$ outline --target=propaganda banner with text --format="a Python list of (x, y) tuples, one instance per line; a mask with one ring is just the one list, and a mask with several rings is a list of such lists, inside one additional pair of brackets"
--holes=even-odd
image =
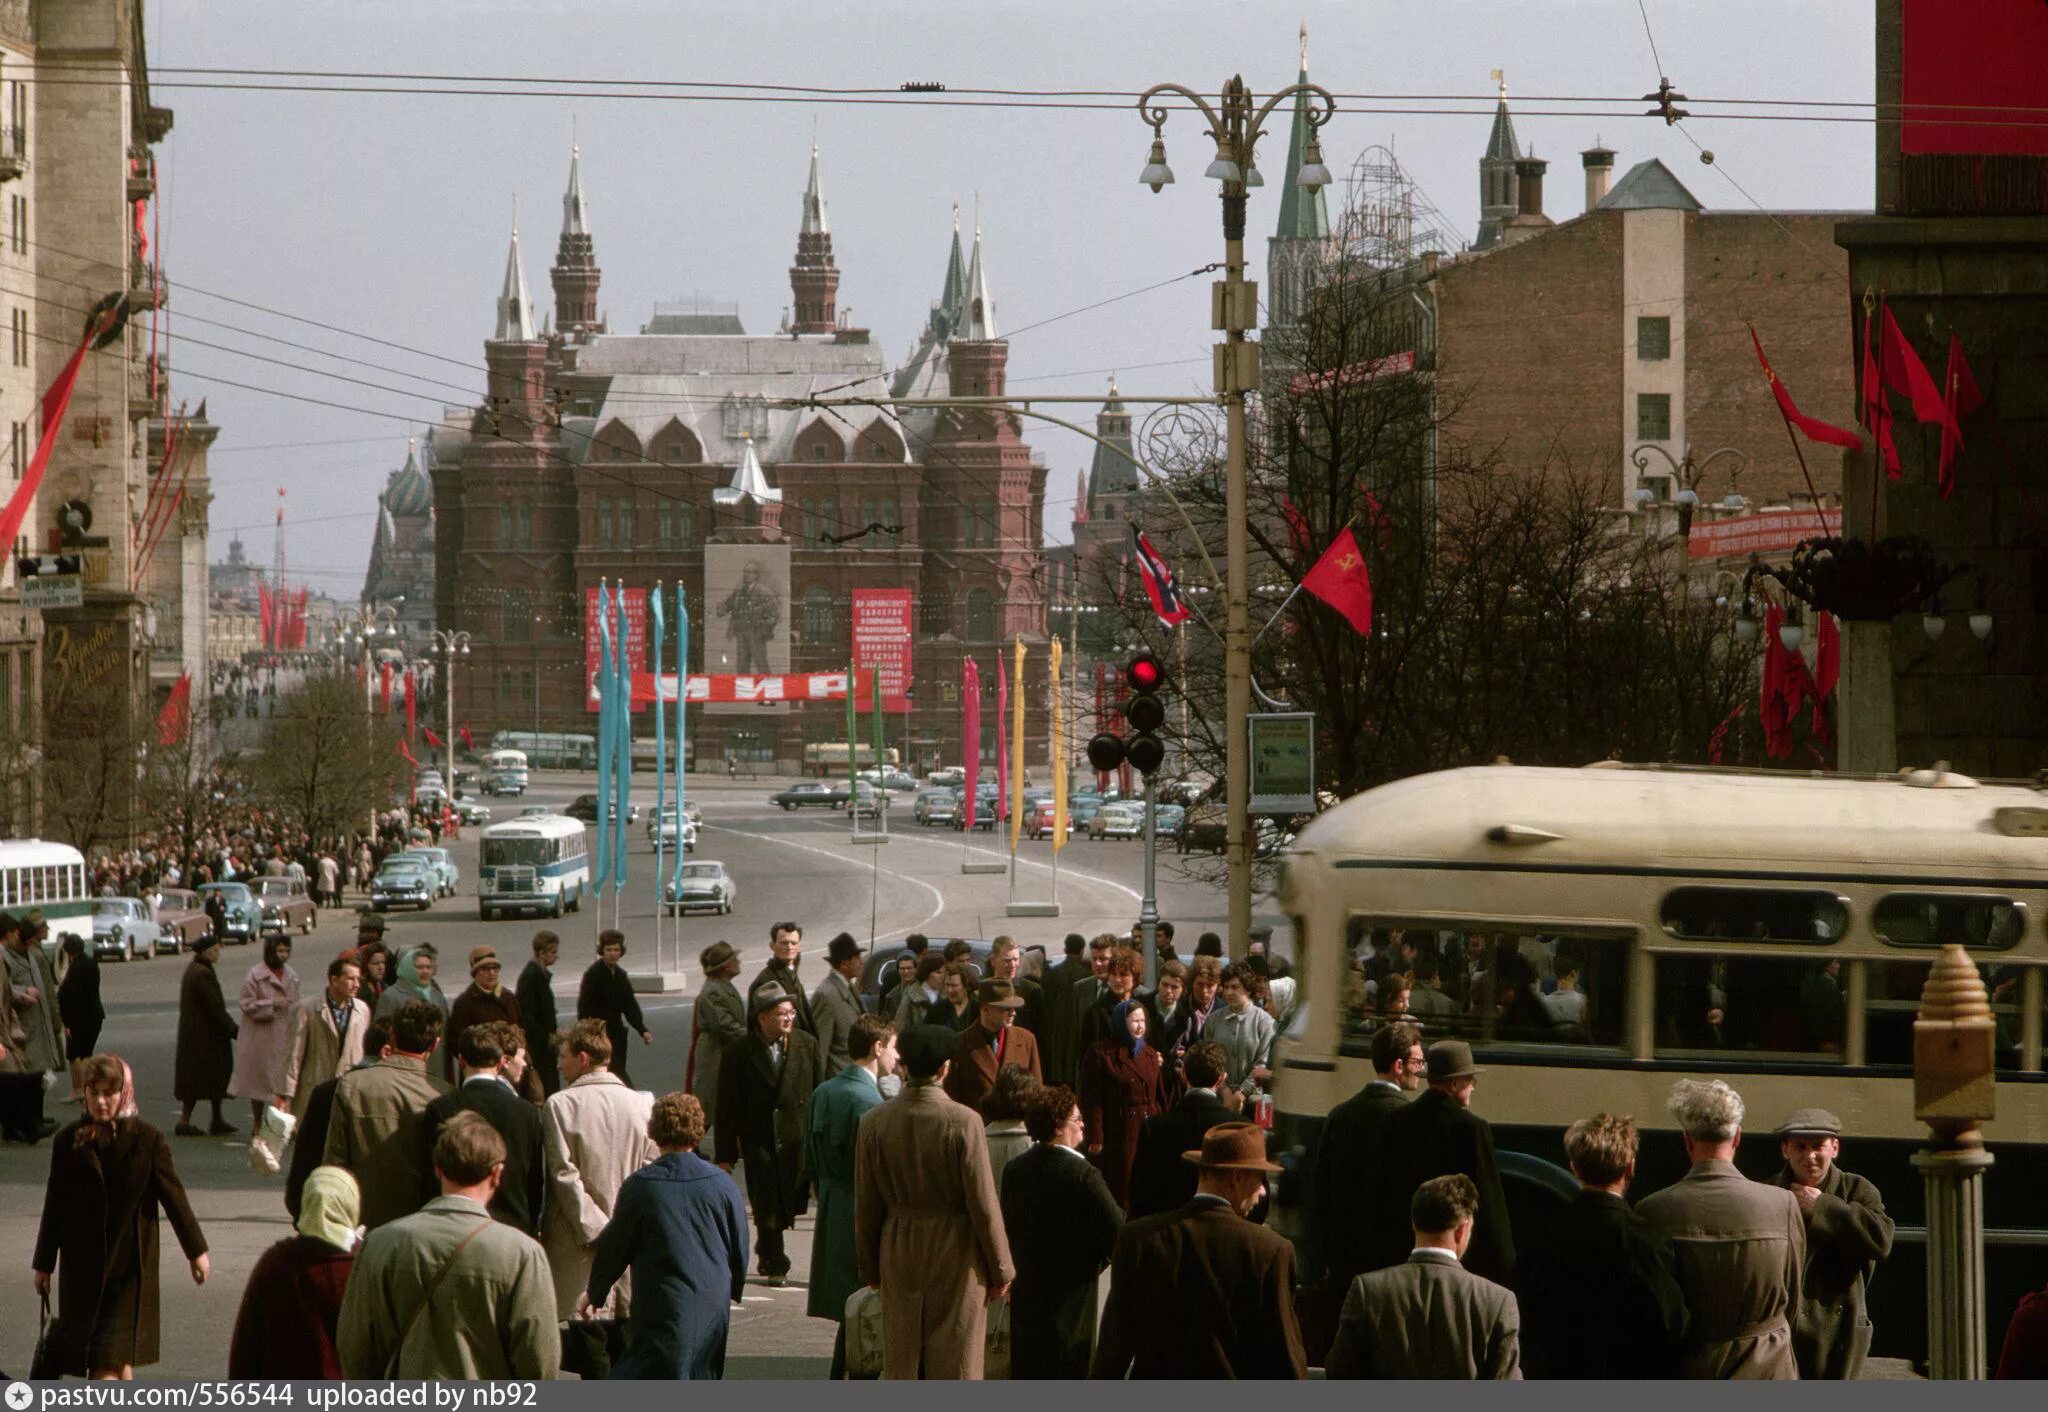
[[(728, 674), (690, 674), (682, 698), (689, 704), (777, 705), (813, 701), (837, 701), (848, 696), (849, 672), (841, 671), (756, 675)], [(666, 704), (678, 700), (678, 675), (638, 671), (632, 673), (632, 698), (637, 708), (658, 701)], [(852, 674), (853, 695), (865, 698), (872, 692), (874, 673), (863, 669)]]
[[(615, 650), (622, 652), (629, 674), (635, 679), (648, 669), (648, 617), (647, 590), (643, 588), (618, 588), (615, 593), (624, 601), (627, 635), (624, 644), (614, 642)], [(598, 589), (590, 588), (586, 590), (584, 633), (586, 649), (587, 712), (594, 713), (599, 711), (599, 695), (596, 683), (601, 666)], [(635, 690), (632, 710), (643, 710), (647, 703)], [(615, 607), (609, 625), (616, 639), (618, 613)]]
[(855, 589), (852, 594), (852, 639), (855, 667), (872, 669), (878, 675), (882, 710), (886, 714), (905, 714), (911, 707), (906, 691), (912, 679), (912, 591), (908, 589)]

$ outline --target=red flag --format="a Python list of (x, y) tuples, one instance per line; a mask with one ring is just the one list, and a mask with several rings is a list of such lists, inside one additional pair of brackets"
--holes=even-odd
[(1297, 551), (1305, 556), (1310, 552), (1312, 544), (1311, 534), (1305, 518), (1291, 498), (1283, 494), (1281, 504), (1291, 539)]
[(1369, 636), (1372, 622), (1372, 590), (1366, 562), (1348, 525), (1332, 542), (1301, 582), (1300, 587), (1340, 612), (1358, 633)]
[(1893, 417), (1884, 389), (1884, 384), (1874, 346), (1867, 325), (1862, 376), (1863, 419), (1876, 442), (1889, 478), (1896, 479), (1900, 476), (1901, 463), (1892, 428)]
[(171, 690), (157, 720), (157, 744), (167, 746), (176, 745), (184, 740), (189, 729), (190, 715), (191, 681), (189, 674), (181, 674)]
[(0, 515), (0, 554), (11, 554), (16, 540), (35, 500), (82, 366), (83, 357), (108, 330), (112, 313), (96, 314), (74, 352), (44, 394), (41, 403), (42, 430), (34, 452)]
[(270, 648), (273, 631), (273, 602), (268, 586), (259, 581), (259, 608), (261, 639), (261, 646), (265, 649)]
[(1956, 454), (1961, 448), (1960, 421), (1984, 407), (1985, 399), (1975, 380), (1958, 338), (1952, 331), (1949, 343), (1944, 388), (1948, 419), (1942, 427), (1938, 472), (1938, 480), (1941, 498), (1948, 499), (1954, 490), (1953, 464)]
[(1146, 535), (1137, 531), (1134, 525), (1133, 530), (1139, 573), (1156, 615), (1163, 626), (1171, 628), (1187, 620), (1193, 614), (1179, 595), (1175, 579), (1169, 568), (1153, 549)]
[(400, 738), (397, 742), (397, 747), (402, 757), (415, 769), (419, 768), (419, 762), (404, 739)]
[(404, 674), (404, 703), (406, 727), (406, 737), (409, 741), (417, 737), (417, 724), (415, 690), (415, 672), (409, 667)]
[(426, 743), (432, 749), (438, 751), (444, 749), (444, 744), (431, 727), (425, 727), (423, 733)]
[(458, 737), (465, 750), (474, 750), (474, 743), (472, 734), (468, 725), (464, 723), (458, 731)]
[(391, 707), (393, 676), (393, 664), (387, 661), (380, 664), (380, 686), (381, 708), (384, 714), (389, 714)]
[(1881, 362), (1883, 383), (1889, 389), (1906, 393), (1910, 400), (1914, 415), (1919, 422), (1953, 428), (1947, 405), (1936, 382), (1903, 334), (1886, 306), (1881, 311)]
[(1764, 353), (1755, 330), (1752, 325), (1749, 329), (1759, 363), (1785, 420), (1815, 441), (1859, 451), (1864, 444), (1860, 435), (1853, 430), (1840, 427), (1801, 412), (1788, 389), (1777, 376)]

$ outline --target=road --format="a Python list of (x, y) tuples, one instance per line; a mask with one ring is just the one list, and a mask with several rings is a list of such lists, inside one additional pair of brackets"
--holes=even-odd
[[(822, 978), (825, 944), (839, 930), (886, 943), (914, 930), (937, 936), (988, 937), (1007, 932), (1057, 958), (1066, 932), (1126, 931), (1138, 914), (1143, 850), (1136, 844), (1073, 840), (1060, 856), (1057, 918), (1006, 916), (1012, 881), (1006, 874), (962, 874), (962, 858), (1007, 859), (994, 837), (907, 827), (882, 846), (853, 844), (845, 815), (820, 811), (782, 812), (765, 801), (784, 781), (727, 782), (689, 783), (705, 822), (696, 858), (722, 860), (740, 888), (734, 914), (663, 920), (661, 952), (669, 970), (684, 957), (685, 992), (642, 996), (654, 1044), (631, 1058), (635, 1083), (661, 1091), (681, 1088), (701, 949), (721, 939), (738, 948), (745, 978), (767, 963), (769, 925), (793, 919), (805, 927), (804, 976)], [(213, 1248), (213, 1278), (193, 1291), (168, 1229), (163, 1230), (163, 1360), (148, 1372), (171, 1377), (219, 1377), (224, 1373), (228, 1335), (246, 1276), (263, 1249), (289, 1233), (280, 1178), (261, 1177), (247, 1165), (248, 1107), (237, 1099), (227, 1111), (242, 1133), (228, 1139), (175, 1139), (175, 1159)], [(170, 1086), (178, 985), (186, 960), (166, 958), (102, 967), (107, 1023), (100, 1047), (131, 1062), (143, 1116), (168, 1132), (177, 1117)], [(811, 1228), (807, 1218), (791, 1236), (795, 1281), (779, 1291), (752, 1284), (733, 1324), (728, 1377), (824, 1377), (834, 1328), (803, 1314)], [(26, 1369), (38, 1324), (28, 1265), (48, 1175), (48, 1147), (0, 1146), (0, 1247), (18, 1252), (12, 1273), (0, 1275), (0, 1368)], [(463, 874), (460, 895), (422, 913), (392, 915), (386, 941), (436, 945), (450, 996), (466, 983), (464, 959), (480, 943), (498, 949), (509, 985), (530, 956), (531, 920), (481, 921), (475, 901), (476, 829), (449, 843)], [(654, 857), (644, 829), (654, 798), (651, 781), (634, 792), (643, 820), (631, 830), (628, 883), (620, 904), (629, 971), (655, 971)], [(1220, 890), (1181, 877), (1162, 853), (1159, 911), (1175, 923), (1185, 952), (1201, 929), (1222, 930), (1226, 910)], [(581, 912), (551, 924), (565, 939), (555, 983), (564, 1014), (573, 1014), (577, 978), (594, 950), (598, 909), (588, 901)], [(314, 933), (297, 941), (293, 962), (308, 996), (320, 984), (329, 960), (353, 941), (353, 915), (326, 912)], [(490, 800), (499, 820), (517, 813), (520, 802), (559, 807), (596, 786), (590, 774), (537, 772), (525, 801)], [(1023, 842), (1015, 886), (1018, 900), (1048, 900), (1054, 883), (1049, 844)], [(219, 966), (231, 1008), (241, 978), (258, 957), (247, 947), (227, 949)], [(65, 1122), (77, 1111), (63, 1105), (61, 1081), (49, 1114)]]

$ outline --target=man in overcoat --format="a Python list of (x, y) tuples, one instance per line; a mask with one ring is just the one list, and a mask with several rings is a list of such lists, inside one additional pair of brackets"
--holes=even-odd
[(803, 932), (801, 926), (793, 922), (779, 922), (772, 925), (770, 931), (771, 960), (750, 982), (746, 989), (749, 1000), (764, 986), (776, 986), (792, 997), (796, 1006), (796, 1028), (813, 1038), (817, 1037), (817, 1027), (812, 1012), (808, 994), (799, 975)]
[(1070, 933), (1065, 938), (1063, 959), (1046, 970), (1041, 981), (1039, 1037), (1046, 1082), (1071, 1085), (1077, 1078), (1079, 1018), (1073, 990), (1081, 979), (1092, 974), (1085, 957), (1086, 940), (1080, 933)]
[(1183, 1156), (1187, 1151), (1198, 1150), (1208, 1129), (1234, 1118), (1218, 1091), (1228, 1063), (1224, 1053), (1214, 1041), (1202, 1040), (1188, 1046), (1182, 1058), (1188, 1088), (1169, 1110), (1143, 1120), (1131, 1173), (1128, 1196), (1132, 1218), (1170, 1212), (1186, 1205), (1198, 1187), (1198, 1172)]
[(521, 972), (516, 989), (521, 1025), (526, 1037), (531, 1073), (537, 1076), (544, 1099), (560, 1089), (561, 1083), (557, 1060), (559, 1022), (553, 987), (552, 968), (559, 956), (559, 937), (549, 929), (536, 932), (532, 942), (532, 957)]
[[(746, 1002), (733, 982), (741, 967), (734, 947), (722, 940), (706, 948), (700, 958), (706, 982), (693, 1007), (691, 1051), (686, 1070), (685, 1091), (700, 1097), (711, 1126), (711, 1137), (715, 1139), (718, 1122), (717, 1112), (722, 1054), (746, 1035), (748, 1028)], [(713, 1141), (709, 1150), (717, 1150)]]
[(870, 1111), (861, 1121), (856, 1150), (856, 1246), (861, 1279), (882, 1294), (885, 1379), (978, 1379), (983, 1375), (986, 1305), (1007, 1295), (1014, 1272), (980, 1117), (944, 1095), (943, 1084), (948, 1064), (959, 1050), (960, 1034), (942, 1026), (915, 1025), (903, 1034), (899, 1048), (908, 1081), (901, 1096)]
[(1463, 1263), (1468, 1270), (1503, 1284), (1513, 1271), (1515, 1251), (1489, 1124), (1469, 1109), (1478, 1074), (1469, 1044), (1458, 1040), (1440, 1040), (1430, 1046), (1424, 1059), (1427, 1090), (1386, 1119), (1377, 1162), (1362, 1197), (1371, 1236), (1366, 1269), (1381, 1269), (1402, 1263), (1413, 1246), (1408, 1204), (1423, 1181), (1460, 1172), (1472, 1178), (1479, 1193), (1474, 1233)]
[(1035, 1144), (1006, 1164), (1000, 1182), (1002, 1211), (1018, 1272), (1010, 1294), (1012, 1311), (1010, 1373), (1012, 1380), (1086, 1378), (1097, 1324), (1098, 1279), (1112, 1254), (1124, 1217), (1099, 1169), (1083, 1155), (1084, 1129), (1076, 1093), (1064, 1084), (1041, 1088), (1028, 1097), (1025, 1123)]
[(231, 1081), (234, 1064), (234, 1042), (240, 1029), (228, 1011), (216, 969), (222, 945), (216, 936), (208, 936), (195, 953), (181, 980), (174, 1074), (174, 1095), (183, 1108), (174, 1132), (180, 1136), (199, 1136), (202, 1132), (192, 1121), (194, 1107), (206, 1101), (212, 1109), (211, 1135), (224, 1136), (237, 1130), (224, 1119), (221, 1106)]
[(1747, 1179), (1734, 1166), (1744, 1112), (1741, 1097), (1723, 1081), (1679, 1080), (1666, 1104), (1680, 1127), (1691, 1166), (1683, 1179), (1642, 1199), (1637, 1211), (1672, 1241), (1678, 1278), (1690, 1317), (1687, 1341), (1675, 1376), (1690, 1379), (1795, 1379), (1798, 1375), (1791, 1323), (1800, 1305), (1806, 1246), (1805, 1219), (1797, 1199), (1787, 1190)]
[(1841, 1124), (1836, 1115), (1820, 1108), (1803, 1108), (1776, 1129), (1785, 1165), (1771, 1183), (1790, 1190), (1798, 1201), (1806, 1222), (1806, 1257), (1802, 1275), (1802, 1295), (1793, 1326), (1794, 1347), (1801, 1379), (1856, 1380), (1867, 1356), (1873, 1332), (1867, 1312), (1867, 1287), (1878, 1262), (1889, 1254), (1895, 1227), (1875, 1184), (1838, 1166)]
[(847, 1038), (862, 1013), (854, 986), (861, 974), (864, 955), (855, 938), (842, 931), (829, 942), (827, 955), (828, 971), (811, 997), (811, 1011), (816, 1028), (815, 1035), (828, 1078), (843, 1069), (850, 1061)]
[(888, 1020), (864, 1015), (856, 1019), (846, 1040), (851, 1061), (817, 1087), (810, 1098), (806, 1119), (806, 1162), (818, 1192), (818, 1213), (814, 1234), (806, 1311), (809, 1316), (831, 1319), (839, 1325), (830, 1376), (835, 1379), (843, 1375), (846, 1355), (844, 1318), (847, 1301), (862, 1286), (856, 1249), (854, 1184), (858, 1129), (863, 1115), (884, 1101), (879, 1079), (894, 1070), (897, 1059), (895, 1027)]
[(791, 1263), (785, 1247), (785, 1233), (807, 1209), (809, 1177), (805, 1164), (805, 1122), (810, 1097), (821, 1076), (822, 1065), (815, 1040), (797, 1026), (796, 998), (771, 984), (752, 991), (753, 1029), (722, 1056), (715, 1151), (717, 1164), (729, 1173), (736, 1162), (744, 1162), (747, 1191), (755, 1230), (758, 1273), (772, 1286), (785, 1285)]
[(361, 1196), (360, 1220), (370, 1230), (418, 1211), (428, 1183), (426, 1160), (416, 1136), (423, 1111), (448, 1088), (427, 1068), (442, 1031), (442, 1013), (428, 1002), (410, 1001), (400, 1007), (392, 1019), (391, 1052), (376, 1063), (344, 1073), (338, 1081), (324, 1151), (324, 1163), (349, 1168), (357, 1178)]
[[(494, 1218), (538, 1239), (547, 1183), (543, 1112), (522, 1093), (514, 1072), (523, 1077), (528, 1068), (523, 1059), (524, 1034), (517, 1024), (501, 1020), (471, 1026), (463, 1037), (459, 1062), (460, 1086), (428, 1104), (419, 1126), (424, 1169), (432, 1171), (431, 1154), (444, 1126), (458, 1113), (474, 1112), (486, 1119), (504, 1142), (507, 1150), (501, 1180), (489, 1206)], [(438, 1191), (427, 1191), (422, 1197), (429, 1200)]]
[(1326, 1272), (1325, 1287), (1333, 1300), (1342, 1303), (1357, 1275), (1372, 1267), (1369, 1236), (1375, 1227), (1374, 1212), (1358, 1200), (1358, 1194), (1371, 1188), (1387, 1123), (1405, 1108), (1422, 1085), (1427, 1067), (1419, 1028), (1409, 1022), (1382, 1024), (1372, 1035), (1371, 1060), (1375, 1075), (1359, 1092), (1330, 1110), (1317, 1150), (1310, 1231)]
[(289, 1099), (292, 1115), (303, 1120), (314, 1089), (353, 1068), (363, 1057), (363, 1043), (371, 1019), (369, 1006), (357, 998), (361, 979), (360, 963), (344, 956), (329, 963), (326, 988), (295, 1007), (289, 1021), (281, 1096)]
[(1037, 1039), (1016, 1021), (1026, 1003), (1010, 980), (990, 979), (980, 981), (976, 992), (980, 1010), (977, 1019), (960, 1033), (960, 1054), (950, 1063), (944, 1091), (957, 1103), (979, 1112), (1002, 1066), (1015, 1065), (1027, 1070), (1034, 1079), (1044, 1082)]

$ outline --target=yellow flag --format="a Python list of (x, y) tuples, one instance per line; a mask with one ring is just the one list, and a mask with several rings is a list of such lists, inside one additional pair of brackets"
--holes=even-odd
[(1063, 725), (1063, 707), (1061, 692), (1062, 641), (1055, 635), (1051, 638), (1049, 675), (1050, 701), (1048, 751), (1052, 774), (1053, 807), (1054, 813), (1051, 838), (1053, 852), (1058, 852), (1067, 840), (1067, 811), (1068, 773)]
[(1011, 847), (1013, 854), (1018, 845), (1023, 825), (1024, 774), (1025, 677), (1026, 647), (1020, 635), (1014, 642), (1014, 664), (1011, 700), (1012, 704), (1013, 730), (1011, 745)]

